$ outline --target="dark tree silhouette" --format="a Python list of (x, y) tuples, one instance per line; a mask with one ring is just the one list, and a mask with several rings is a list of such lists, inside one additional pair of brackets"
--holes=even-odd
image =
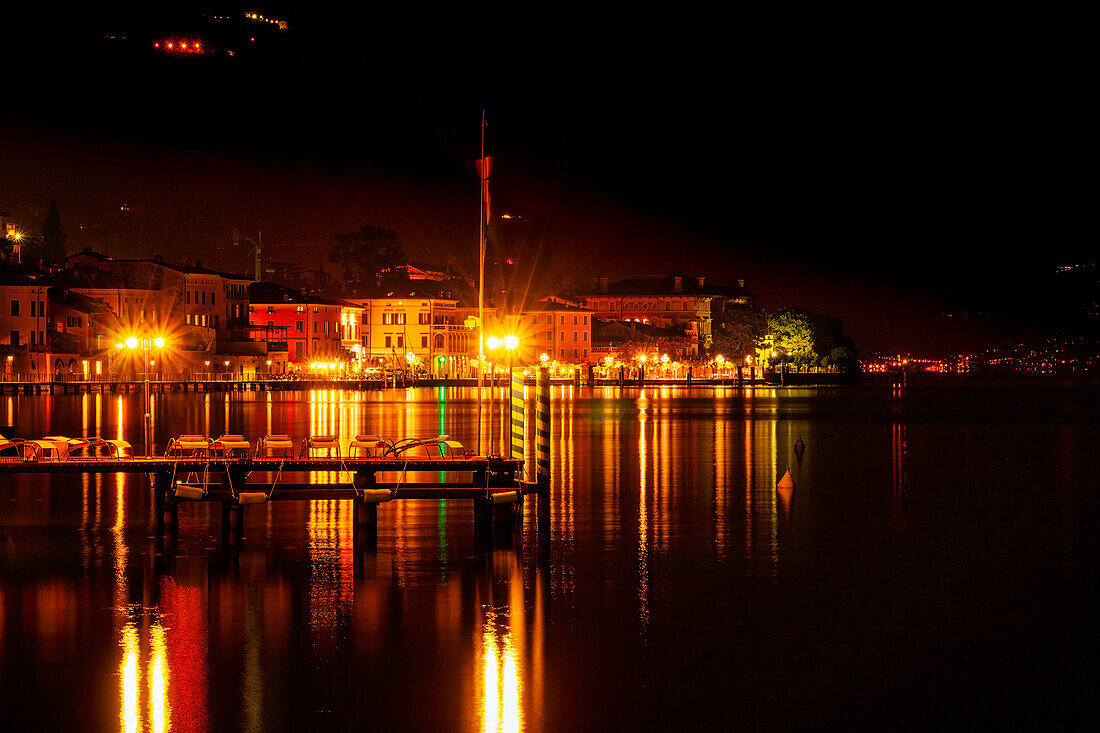
[(43, 260), (57, 262), (63, 259), (66, 255), (66, 249), (65, 244), (67, 236), (62, 226), (56, 200), (52, 199), (49, 211), (43, 225), (40, 255)]
[(396, 231), (365, 224), (356, 231), (336, 234), (333, 238), (334, 244), (329, 250), (328, 261), (340, 265), (343, 270), (343, 278), (348, 289), (352, 290), (376, 277), (380, 271), (387, 270), (392, 271), (404, 263), (405, 255)]

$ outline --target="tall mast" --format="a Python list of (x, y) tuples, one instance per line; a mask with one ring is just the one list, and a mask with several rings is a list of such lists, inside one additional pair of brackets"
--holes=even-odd
[(479, 209), (479, 306), (478, 332), (479, 346), (478, 377), (478, 455), (482, 455), (481, 425), (484, 353), (484, 288), (486, 243), (485, 234), (485, 186), (484, 182), (485, 164), (485, 129), (486, 123), (484, 106), (482, 110), (480, 135), (481, 141), (481, 158), (478, 170), (480, 180), (478, 185), (480, 202)]

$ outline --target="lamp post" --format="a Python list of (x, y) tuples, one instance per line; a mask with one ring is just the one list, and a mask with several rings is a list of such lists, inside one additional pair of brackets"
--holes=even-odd
[(147, 338), (140, 339), (130, 336), (123, 342), (115, 344), (117, 349), (126, 348), (132, 352), (141, 351), (143, 366), (143, 426), (145, 453), (147, 457), (151, 455), (151, 401), (149, 377), (149, 366), (156, 362), (149, 359), (149, 351), (156, 347), (159, 356), (160, 350), (164, 348), (167, 342), (162, 336), (151, 339)]

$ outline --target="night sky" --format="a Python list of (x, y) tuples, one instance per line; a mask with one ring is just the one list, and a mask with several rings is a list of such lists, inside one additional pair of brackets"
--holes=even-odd
[(1082, 178), (1085, 102), (1078, 69), (1086, 68), (1072, 18), (945, 17), (875, 13), (803, 15), (792, 7), (768, 16), (735, 8), (728, 17), (687, 9), (598, 13), (589, 6), (504, 7), (443, 17), (428, 9), (339, 11), (335, 7), (249, 6), (290, 21), (290, 32), (257, 34), (257, 44), (234, 56), (167, 58), (150, 50), (152, 38), (202, 30), (200, 10), (209, 7), (238, 18), (243, 7), (175, 4), (163, 11), (87, 10), (79, 16), (19, 18), (2, 50), (8, 72), (0, 115), (0, 206), (33, 226), (56, 196), (71, 247), (138, 237), (144, 252), (235, 268), (248, 257), (231, 246), (233, 228), (252, 237), (260, 230), (272, 256), (316, 265), (333, 234), (369, 223), (398, 230), (412, 259), (476, 267), (478, 193), (471, 162), (478, 154), (480, 109), (488, 110), (487, 152), (495, 156), (494, 212), (523, 216), (494, 228), (493, 239), (522, 271), (534, 270), (532, 289), (589, 284), (596, 277), (683, 269), (723, 281), (743, 277), (765, 307), (796, 305), (840, 316), (863, 352), (968, 348), (1028, 334), (1023, 327), (1050, 319), (1041, 307), (1054, 264), (1095, 260), (1095, 238), (1084, 231)]

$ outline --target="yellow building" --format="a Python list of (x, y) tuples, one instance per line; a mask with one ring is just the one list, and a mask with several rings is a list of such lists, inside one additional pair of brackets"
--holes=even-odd
[(375, 297), (349, 300), (364, 309), (361, 327), (361, 354), (365, 365), (404, 370), (411, 365), (417, 370), (439, 375), (465, 374), (468, 367), (470, 350), (476, 337), (457, 308), (457, 299), (441, 296), (410, 283), (390, 284), (380, 287)]

